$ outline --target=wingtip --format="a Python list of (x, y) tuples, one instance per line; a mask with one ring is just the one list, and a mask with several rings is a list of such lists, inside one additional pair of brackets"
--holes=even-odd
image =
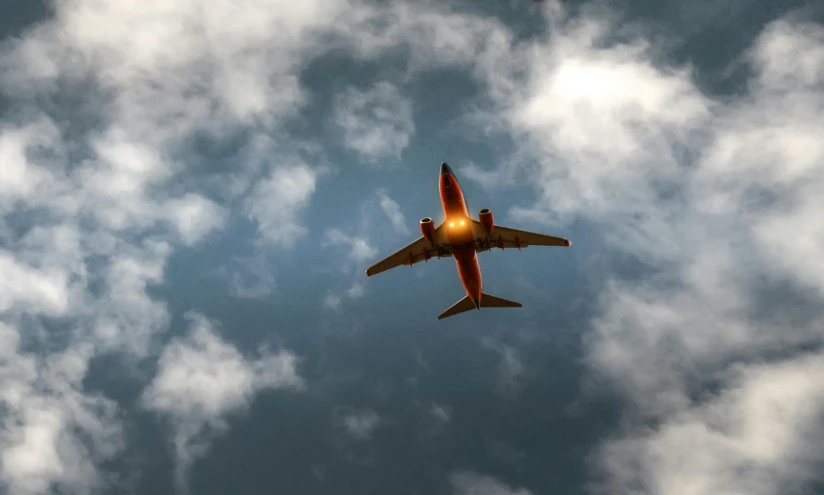
[(370, 273), (370, 269), (367, 269), (366, 272), (365, 271), (367, 277), (369, 277), (373, 274)]
[(571, 247), (572, 243), (570, 242), (572, 241), (566, 240), (566, 245), (567, 247)]

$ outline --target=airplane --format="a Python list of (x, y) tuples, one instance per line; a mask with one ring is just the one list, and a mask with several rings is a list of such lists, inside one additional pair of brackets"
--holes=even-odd
[(474, 309), (497, 307), (522, 307), (522, 304), (485, 293), (482, 288), (482, 279), (477, 254), (496, 247), (500, 249), (511, 248), (521, 249), (531, 245), (538, 246), (571, 246), (571, 242), (567, 239), (494, 225), (492, 212), (486, 208), (480, 210), (478, 220), (471, 218), (460, 186), (454, 173), (447, 163), (442, 163), (439, 178), (439, 190), (445, 219), (437, 228), (430, 217), (425, 217), (419, 222), (423, 236), (368, 268), (365, 275), (372, 276), (398, 266), (411, 266), (422, 261), (426, 262), (433, 257), (453, 257), (462, 283), (467, 295), (438, 316), (439, 320)]

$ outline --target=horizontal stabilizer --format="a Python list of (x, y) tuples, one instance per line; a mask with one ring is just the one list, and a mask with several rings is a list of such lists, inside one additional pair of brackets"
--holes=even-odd
[(466, 296), (460, 300), (440, 315), (439, 315), (438, 319), (441, 319), (456, 315), (473, 309), (477, 309), (473, 301), (468, 297), (470, 296)]
[(522, 307), (522, 304), (517, 302), (508, 300), (482, 292), (479, 308), (475, 304), (467, 295), (441, 314), (438, 318), (442, 319), (474, 309), (489, 308)]
[(522, 304), (517, 302), (508, 300), (485, 293), (482, 293), (480, 306), (483, 308), (492, 307), (522, 307)]

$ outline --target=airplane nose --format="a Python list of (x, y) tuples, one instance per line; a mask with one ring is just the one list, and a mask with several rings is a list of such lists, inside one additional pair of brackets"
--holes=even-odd
[(452, 172), (451, 168), (445, 162), (441, 164), (441, 175), (446, 174), (450, 174), (454, 175)]

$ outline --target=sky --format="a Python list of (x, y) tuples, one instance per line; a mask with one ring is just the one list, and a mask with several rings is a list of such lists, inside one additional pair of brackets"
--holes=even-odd
[[(586, 495), (811, 494), (824, 492), (824, 219), (824, 9), (815, 2), (629, 0), (503, 1), (237, 0), (194, 1), (5, 0), (0, 12), (0, 492), (11, 494), (303, 494)], [(523, 308), (471, 312), (440, 321), (436, 316), (464, 295), (452, 259), (395, 269), (367, 279), (365, 268), (420, 236), (420, 218), (443, 219), (436, 186), (441, 161), (451, 164), (473, 212), (490, 207), (498, 224), (569, 238), (573, 247), (496, 251), (479, 255), (486, 292), (523, 303)]]

